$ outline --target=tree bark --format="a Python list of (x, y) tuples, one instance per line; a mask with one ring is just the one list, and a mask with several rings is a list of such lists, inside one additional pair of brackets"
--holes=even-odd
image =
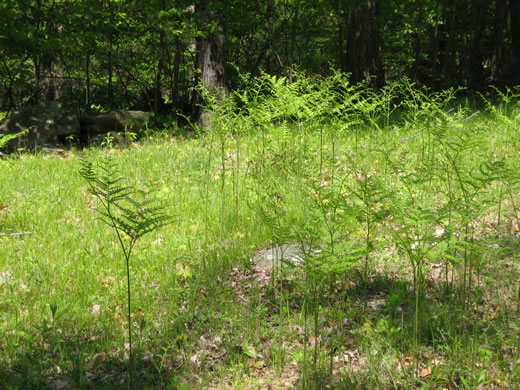
[(90, 54), (91, 53), (87, 52), (85, 62), (86, 85), (85, 96), (85, 104), (88, 111), (90, 108), (90, 90), (91, 86), (90, 77)]
[(483, 59), (481, 45), (483, 34), (486, 29), (487, 21), (487, 11), (488, 9), (486, 5), (487, 0), (485, 0), (480, 2), (477, 10), (478, 26), (475, 30), (472, 41), (470, 54), (468, 61), (468, 68), (469, 86), (472, 88), (477, 88), (484, 78), (483, 71)]
[[(210, 93), (216, 93), (218, 100), (228, 95), (224, 62), (224, 49), (225, 37), (223, 28), (219, 22), (217, 12), (214, 10), (198, 6), (202, 21), (205, 24), (216, 23), (216, 28), (198, 41), (199, 50), (197, 61), (200, 72), (200, 80), (203, 87)], [(195, 110), (197, 122), (202, 128), (207, 128), (212, 126), (211, 115), (201, 107), (202, 100), (198, 94)]]
[(162, 87), (161, 82), (165, 58), (167, 49), (164, 30), (161, 29), (159, 36), (159, 58), (157, 62), (157, 66), (154, 84), (153, 101), (153, 112), (157, 114), (162, 107)]
[(511, 77), (511, 82), (515, 85), (520, 85), (520, 71), (517, 70), (520, 69), (520, 0), (509, 0), (509, 8), (511, 28), (512, 56), (513, 57), (511, 63), (512, 68)]
[(440, 6), (440, 0), (436, 0), (435, 13), (435, 23), (433, 41), (433, 47), (432, 70), (432, 84), (434, 89), (437, 90), (439, 87), (439, 83), (437, 71), (438, 67), (438, 62), (439, 40), (439, 28)]
[(457, 16), (457, 11), (458, 7), (457, 2), (454, 0), (453, 1), (450, 7), (445, 8), (446, 15), (447, 31), (447, 39), (445, 45), (443, 60), (442, 73), (448, 85), (452, 85), (451, 84), (456, 72), (456, 58), (455, 39), (456, 41), (455, 32), (455, 27)]
[(338, 47), (337, 49), (338, 59), (338, 63), (340, 67), (341, 72), (346, 72), (346, 57), (345, 52), (344, 31), (345, 29), (343, 23), (344, 17), (344, 13), (339, 4), (338, 0), (334, 0), (334, 5), (337, 16), (337, 43)]
[(413, 79), (417, 84), (418, 80), (420, 58), (422, 46), (422, 34), (423, 22), (424, 4), (424, 0), (422, 0), (419, 6), (419, 11), (417, 23), (417, 30), (415, 48), (415, 55), (413, 69)]
[(494, 22), (493, 45), (493, 52), (491, 62), (491, 76), (494, 83), (499, 84), (504, 83), (505, 63), (506, 57), (504, 41), (505, 36), (504, 32), (507, 22), (507, 7), (506, 0), (495, 0), (495, 17)]
[(182, 105), (179, 105), (179, 78), (180, 68), (182, 49), (181, 40), (178, 38), (176, 38), (175, 45), (175, 53), (173, 63), (173, 84), (171, 93), (172, 99), (172, 104), (175, 109), (180, 109)]
[(384, 82), (384, 77), (380, 45), (380, 36), (378, 22), (378, 1), (371, 1), (357, 0), (353, 8), (348, 11), (347, 57), (346, 62), (348, 71), (351, 72), (351, 80), (354, 82), (360, 82), (370, 77), (375, 77), (371, 84), (377, 87), (383, 86)]

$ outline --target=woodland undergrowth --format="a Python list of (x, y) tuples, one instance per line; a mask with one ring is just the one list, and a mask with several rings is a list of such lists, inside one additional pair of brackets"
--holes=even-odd
[[(191, 138), (149, 134), (126, 149), (70, 150), (66, 156), (25, 155), (0, 161), (0, 293), (2, 310), (0, 328), (0, 378), (7, 388), (245, 388), (479, 388), (512, 388), (520, 386), (520, 337), (519, 189), (520, 90), (497, 91), (493, 99), (457, 90), (434, 92), (417, 88), (405, 79), (377, 91), (364, 84), (352, 84), (340, 73), (324, 79), (295, 73), (294, 79), (242, 76), (243, 87), (224, 99), (204, 94), (212, 125)], [(160, 217), (168, 215), (169, 226), (159, 223), (138, 241), (128, 232), (134, 255), (121, 255), (117, 239), (94, 211), (95, 199), (106, 200), (102, 192), (92, 192), (78, 172), (109, 156), (111, 168), (134, 189), (153, 190), (161, 204)], [(288, 246), (300, 248), (299, 261), (283, 259), (267, 269), (255, 266), (250, 260), (263, 249)], [(125, 374), (129, 358), (132, 362), (132, 383)], [(130, 274), (134, 288), (130, 311)]]

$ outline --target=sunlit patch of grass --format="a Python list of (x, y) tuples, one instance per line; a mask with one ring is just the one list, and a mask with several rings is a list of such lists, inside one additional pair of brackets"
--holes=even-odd
[[(381, 94), (351, 86), (339, 75), (330, 80), (303, 80), (292, 86), (273, 81), (268, 95), (255, 94), (246, 109), (234, 106), (235, 100), (214, 102), (215, 128), (193, 138), (150, 137), (125, 149), (72, 151), (65, 156), (28, 155), (0, 160), (0, 380), (9, 388), (43, 388), (65, 383), (74, 388), (126, 388), (125, 345), (126, 325), (124, 264), (112, 232), (98, 219), (86, 184), (79, 174), (82, 159), (98, 161), (109, 155), (126, 183), (138, 189), (153, 189), (174, 222), (139, 240), (131, 267), (135, 289), (131, 319), (135, 332), (136, 380), (141, 387), (202, 388), (361, 388), (465, 387), (490, 386), (513, 388), (520, 383), (518, 339), (519, 275), (517, 252), (518, 218), (518, 98), (509, 97), (479, 110), (458, 103), (451, 92), (428, 95), (405, 83)], [(285, 244), (300, 245), (304, 254), (301, 264), (259, 273), (249, 263), (257, 250)]]

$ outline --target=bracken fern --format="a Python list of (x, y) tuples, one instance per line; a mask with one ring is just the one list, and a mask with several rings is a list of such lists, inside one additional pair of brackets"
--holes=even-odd
[(171, 223), (171, 217), (164, 212), (164, 206), (160, 205), (157, 201), (150, 197), (150, 193), (146, 191), (139, 191), (122, 183), (122, 179), (119, 174), (113, 161), (108, 159), (99, 164), (99, 171), (95, 170), (92, 162), (83, 160), (80, 174), (87, 182), (89, 186), (89, 192), (96, 197), (102, 206), (95, 209), (100, 215), (101, 220), (106, 224), (114, 229), (121, 249), (125, 258), (127, 281), (127, 305), (128, 311), (127, 315), (128, 325), (129, 353), (129, 387), (133, 386), (133, 375), (134, 357), (132, 351), (131, 293), (130, 272), (130, 261), (133, 249), (138, 239), (151, 232)]

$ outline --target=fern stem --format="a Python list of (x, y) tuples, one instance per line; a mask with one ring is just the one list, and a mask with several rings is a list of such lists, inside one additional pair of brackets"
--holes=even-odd
[(134, 356), (132, 350), (132, 333), (131, 328), (132, 330), (131, 315), (131, 294), (130, 269), (129, 265), (130, 261), (130, 257), (132, 250), (133, 246), (136, 241), (132, 240), (129, 246), (128, 255), (125, 254), (126, 259), (127, 281), (127, 287), (128, 309), (128, 327), (129, 349), (129, 360), (130, 364), (129, 377), (129, 387), (133, 387)]

